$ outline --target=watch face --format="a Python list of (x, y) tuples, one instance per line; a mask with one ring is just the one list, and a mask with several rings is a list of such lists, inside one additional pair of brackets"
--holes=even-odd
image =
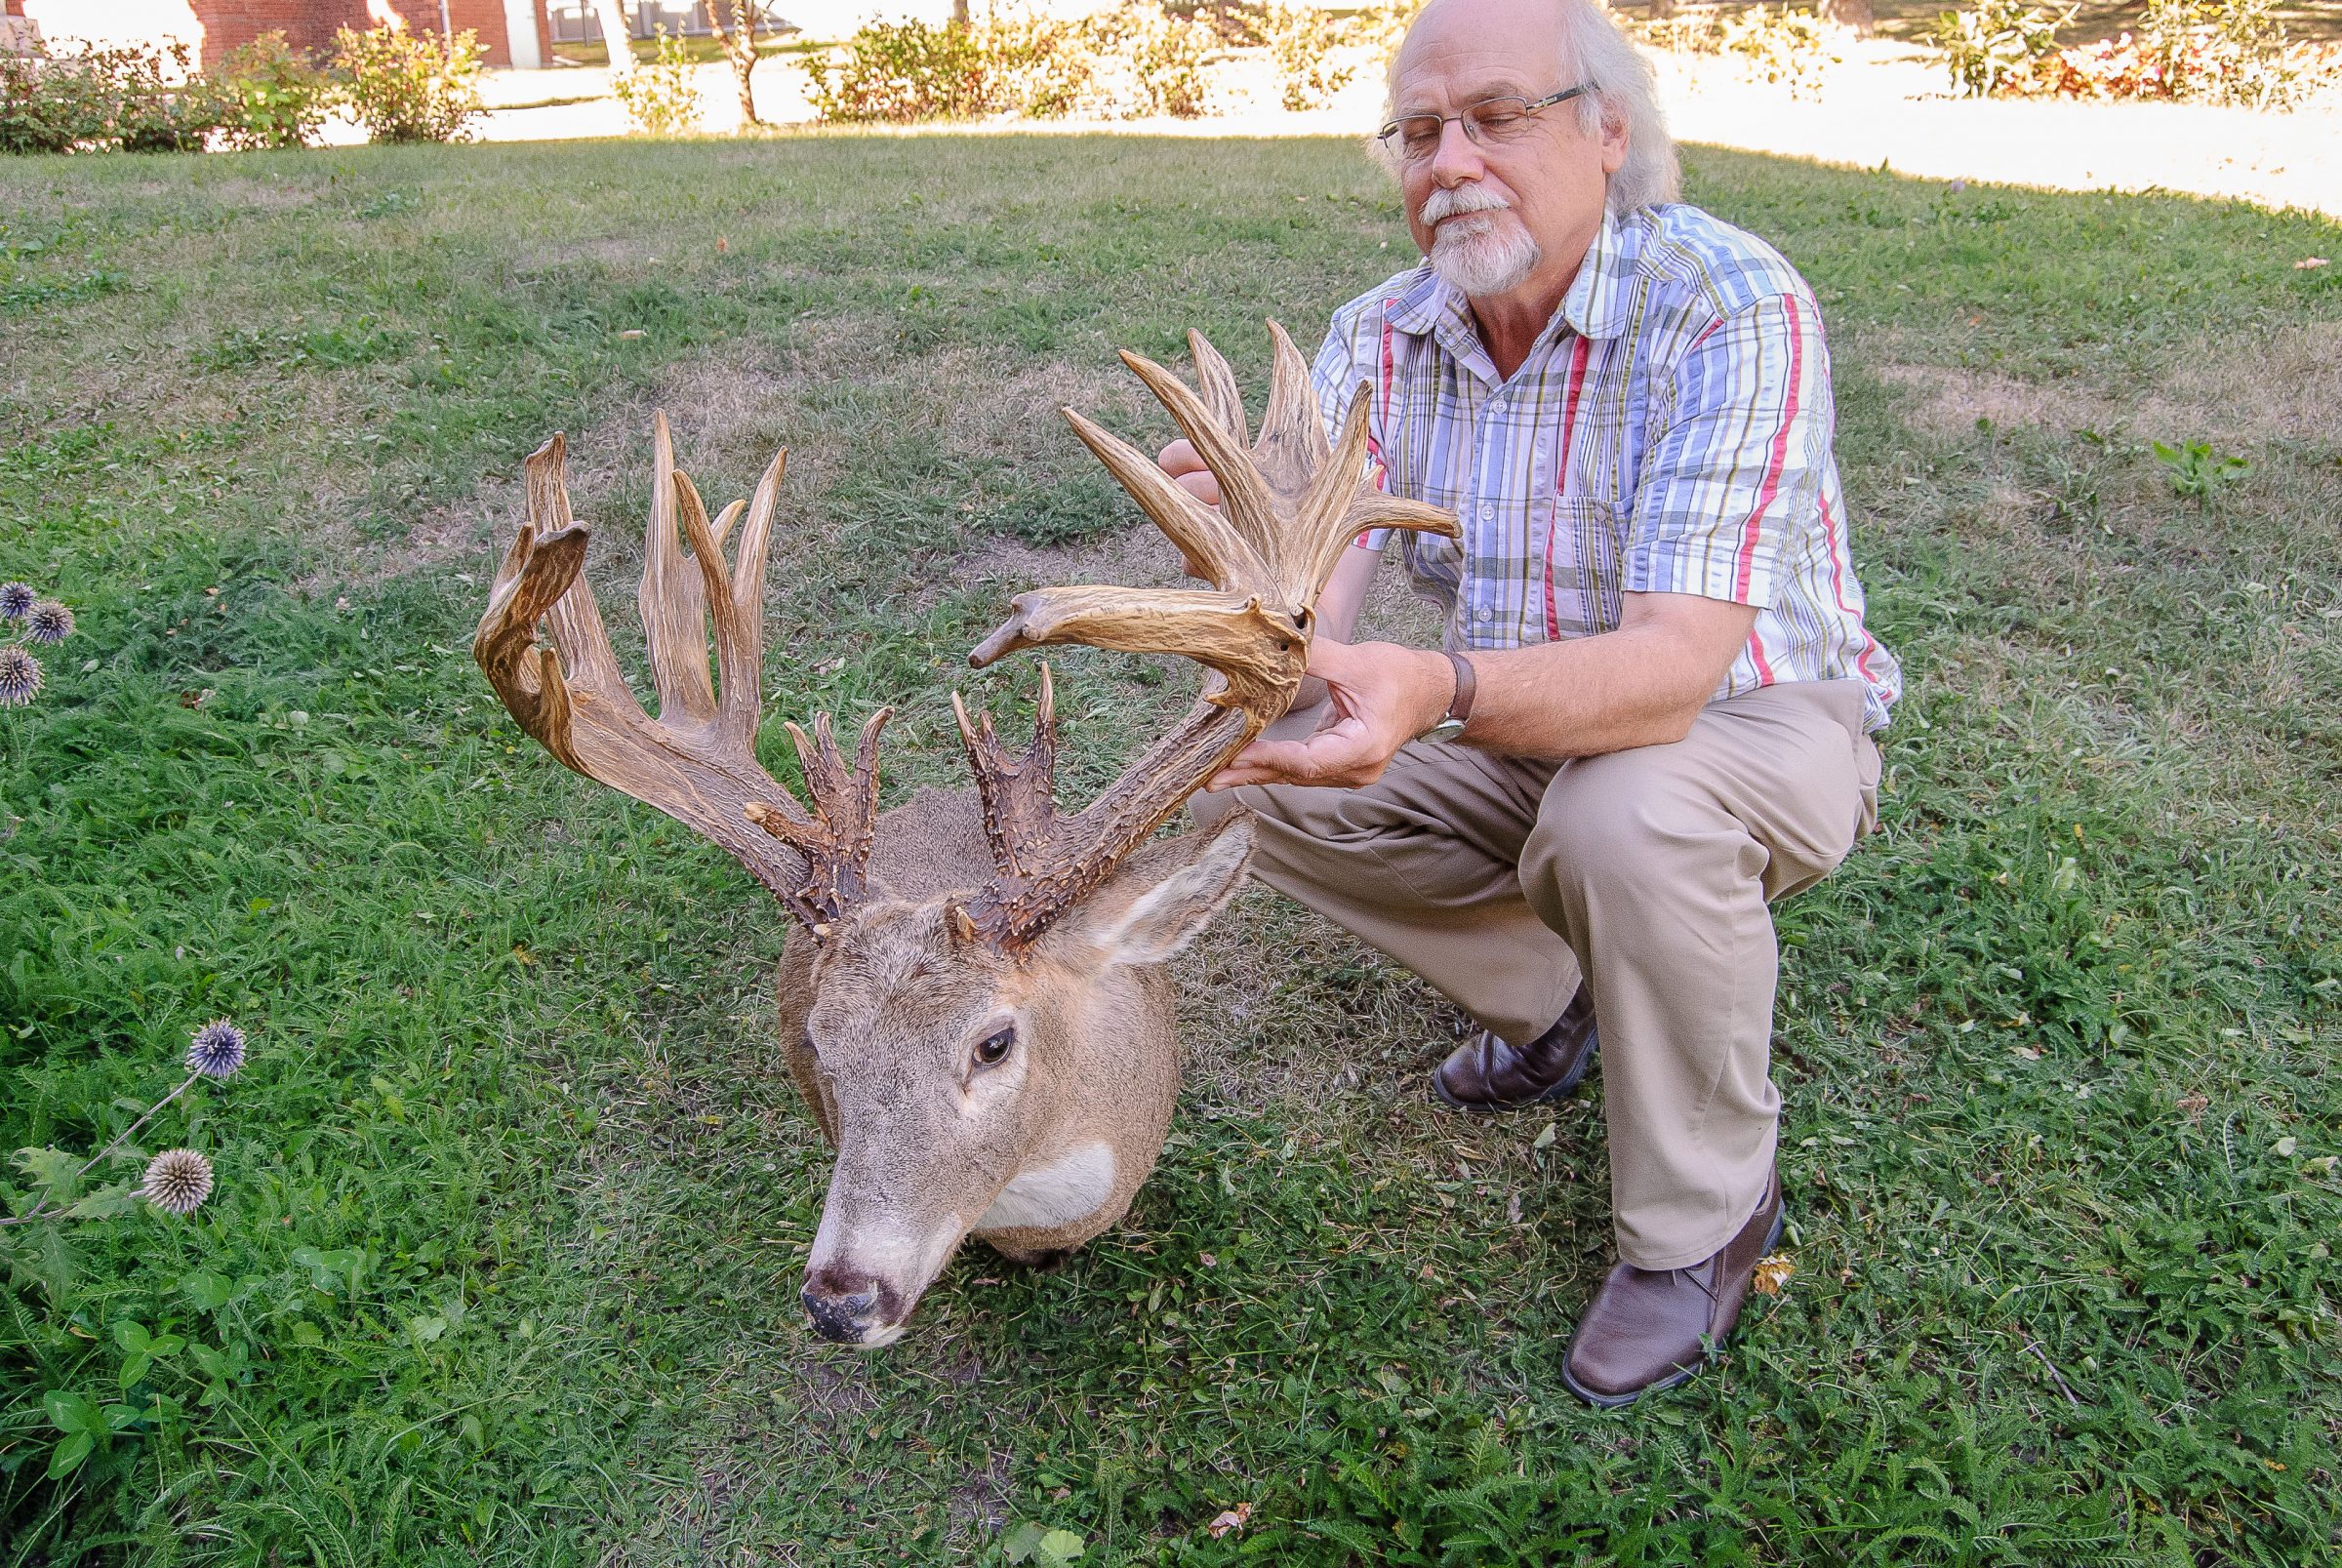
[(1442, 743), (1455, 741), (1463, 732), (1466, 727), (1467, 720), (1452, 717), (1443, 719), (1419, 736), (1418, 740)]

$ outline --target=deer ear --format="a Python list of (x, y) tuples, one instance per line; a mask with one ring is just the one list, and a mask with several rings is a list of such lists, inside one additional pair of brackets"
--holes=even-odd
[(1089, 900), (1075, 930), (1067, 932), (1090, 945), (1104, 964), (1147, 965), (1166, 961), (1190, 945), (1240, 889), (1254, 840), (1249, 811), (1232, 812), (1216, 830), (1164, 842), (1135, 856)]

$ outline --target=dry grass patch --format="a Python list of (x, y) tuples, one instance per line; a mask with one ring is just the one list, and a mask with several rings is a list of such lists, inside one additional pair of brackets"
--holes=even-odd
[(1998, 426), (2131, 432), (2168, 441), (2199, 439), (2232, 446), (2333, 436), (2342, 396), (2342, 324), (2287, 326), (2243, 351), (2232, 343), (2202, 342), (2171, 357), (2156, 384), (2138, 389), (2091, 385), (2078, 378), (2047, 383), (1963, 367), (1887, 361), (1871, 367), (1872, 374), (1904, 393), (1904, 418), (1930, 434), (1957, 434), (1973, 428), (1980, 418)]

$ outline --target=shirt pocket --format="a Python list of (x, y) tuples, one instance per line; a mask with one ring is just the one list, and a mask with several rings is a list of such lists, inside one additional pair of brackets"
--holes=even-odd
[(1555, 498), (1552, 503), (1544, 542), (1542, 583), (1543, 630), (1549, 639), (1589, 635), (1615, 630), (1621, 623), (1626, 520), (1613, 502), (1582, 498)]

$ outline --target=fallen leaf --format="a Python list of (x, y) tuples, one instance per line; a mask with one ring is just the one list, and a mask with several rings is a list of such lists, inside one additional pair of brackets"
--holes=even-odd
[(2330, 264), (2329, 259), (2313, 256), (2302, 259), (2294, 263), (2294, 270), (2308, 270), (2323, 267)]
[(1760, 1259), (1755, 1266), (1752, 1286), (1757, 1293), (1768, 1296), (1778, 1296), (1787, 1282), (1795, 1273), (1795, 1264), (1789, 1254), (1777, 1253)]
[(1214, 1517), (1206, 1526), (1208, 1534), (1215, 1540), (1221, 1539), (1232, 1532), (1242, 1530), (1248, 1523), (1253, 1507), (1249, 1502), (1238, 1504), (1234, 1508), (1223, 1511)]
[(642, 339), (647, 336), (646, 331), (639, 329), (626, 329), (618, 333), (618, 338), (623, 341)]

